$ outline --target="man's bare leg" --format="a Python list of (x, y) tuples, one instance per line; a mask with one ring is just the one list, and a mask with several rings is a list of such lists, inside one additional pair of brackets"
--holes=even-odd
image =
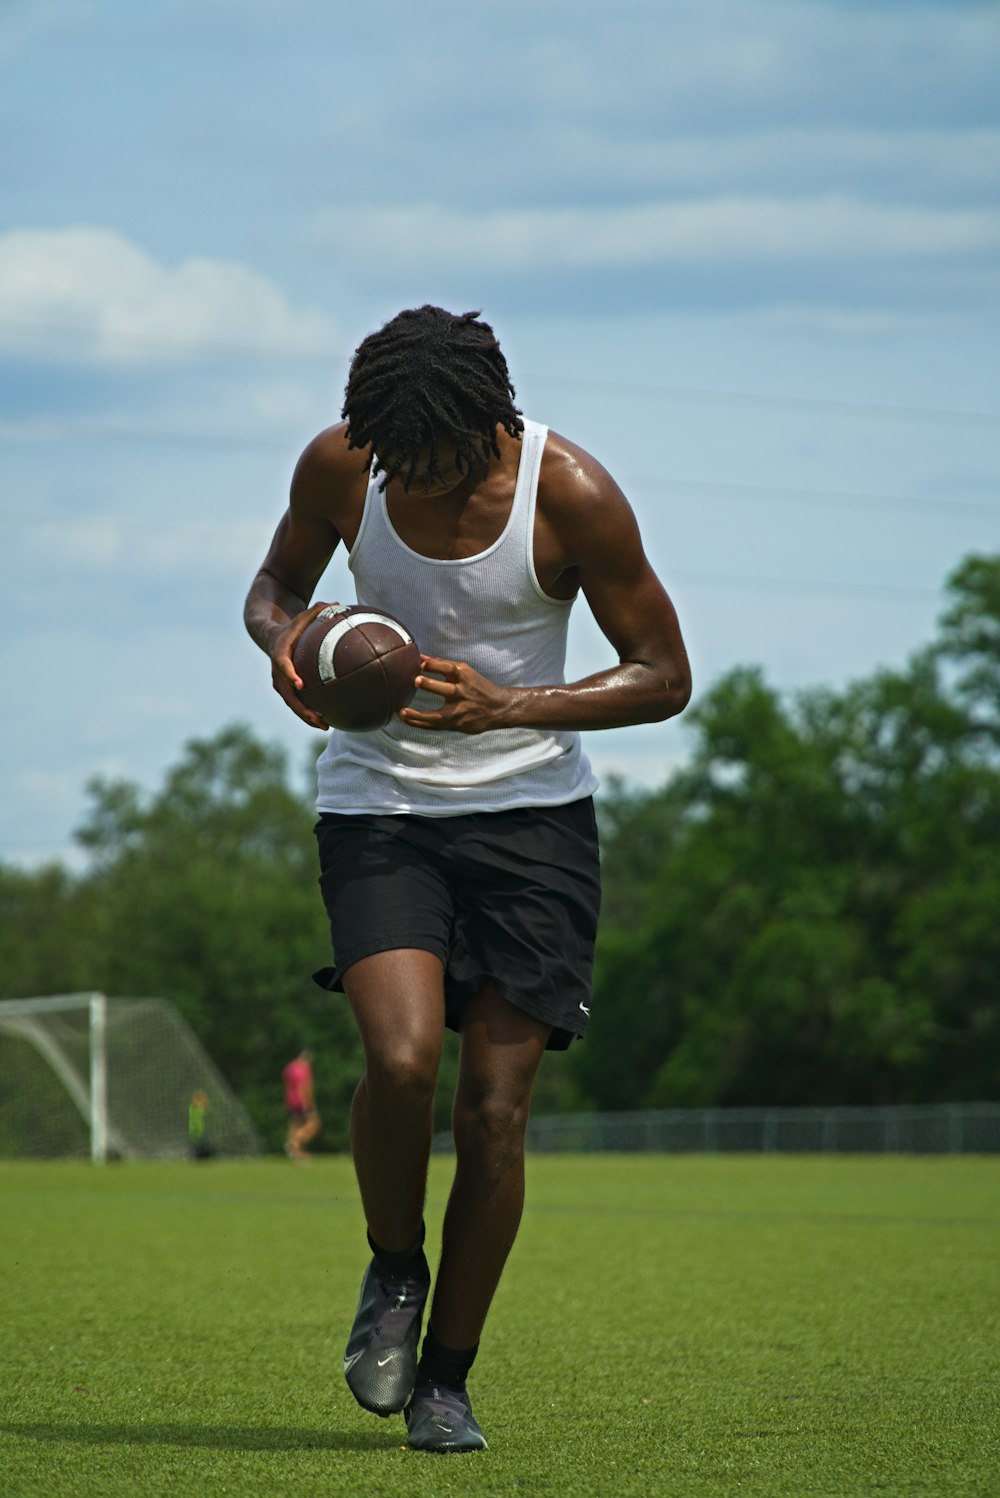
[(430, 1319), (434, 1337), (451, 1349), (471, 1349), (476, 1345), (520, 1223), (524, 1198), (524, 1141), (533, 1084), (551, 1029), (504, 1000), (492, 982), (465, 1009), (462, 1022), (460, 1067), (453, 1116), (457, 1160), (455, 1176), (445, 1216), (441, 1254)]
[(367, 1068), (354, 1096), (351, 1121), (352, 1151), (374, 1256), (363, 1277), (359, 1301), (344, 1357), (344, 1376), (358, 1403), (374, 1413), (385, 1416), (405, 1409), (416, 1381), (420, 1330), (431, 1277), (422, 1245), (422, 1219), (432, 1132), (432, 1106), (443, 1042), (444, 1008), (442, 963), (429, 952), (400, 948), (363, 959), (346, 971), (344, 983), (363, 1041)]
[(416, 1241), (421, 1227), (432, 1133), (432, 1107), (443, 1043), (444, 1015), (443, 970), (439, 958), (419, 949), (396, 949), (370, 956), (353, 965), (345, 975), (344, 984), (364, 1045), (366, 1069), (354, 1095), (351, 1117), (352, 1153), (369, 1232), (379, 1247), (391, 1253), (402, 1253)]
[(459, 1078), (452, 1117), (457, 1157), (456, 1172), (446, 1212), (441, 1253), (429, 1326), (417, 1371), (417, 1382), (406, 1413), (409, 1445), (424, 1450), (472, 1451), (486, 1447), (486, 1439), (474, 1417), (465, 1385), (486, 1316), (520, 1222), (524, 1195), (524, 1136), (535, 1074), (551, 1030), (505, 1001), (492, 982), (464, 1009)]

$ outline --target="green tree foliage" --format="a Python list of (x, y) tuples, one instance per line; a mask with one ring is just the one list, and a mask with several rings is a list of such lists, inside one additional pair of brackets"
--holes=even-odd
[(849, 1103), (987, 1098), (996, 1095), (1000, 1056), (1000, 558), (974, 557), (954, 573), (940, 639), (899, 672), (881, 672), (839, 694), (813, 691), (785, 704), (755, 670), (735, 670), (716, 685), (690, 714), (697, 741), (691, 764), (659, 794), (629, 796), (618, 790), (605, 812), (605, 869), (610, 898), (600, 949), (591, 1040), (573, 1057), (580, 1091), (602, 1107), (777, 1103)]
[[(605, 897), (591, 1030), (584, 1044), (546, 1062), (535, 1097), (540, 1108), (963, 1100), (996, 1096), (1000, 1056), (1000, 556), (968, 558), (953, 574), (939, 636), (901, 671), (882, 671), (839, 692), (814, 690), (784, 701), (753, 668), (737, 669), (716, 683), (689, 713), (695, 742), (690, 761), (659, 791), (638, 794), (612, 782), (601, 796)], [(293, 788), (285, 756), (237, 726), (190, 745), (153, 796), (126, 782), (95, 780), (80, 841), (91, 857), (84, 875), (53, 867), (30, 873), (0, 865), (0, 995), (11, 996), (97, 989), (119, 996), (161, 996), (175, 1002), (275, 1148), (282, 1140), (280, 1067), (306, 1043), (314, 1049), (325, 1145), (345, 1145), (349, 1099), (363, 1062), (346, 1000), (316, 988), (309, 975), (329, 961), (329, 936), (317, 883), (312, 782)], [(436, 1126), (446, 1125), (456, 1048), (449, 1040)]]

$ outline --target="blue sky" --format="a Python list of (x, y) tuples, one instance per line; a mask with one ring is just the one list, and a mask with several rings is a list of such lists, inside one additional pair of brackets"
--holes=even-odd
[[(654, 563), (678, 604), (700, 689), (737, 663), (759, 664), (778, 689), (836, 685), (903, 661), (933, 633), (945, 577), (964, 555), (1000, 545), (1000, 107), (1000, 9), (994, 4), (630, 0), (594, 13), (563, 0), (514, 0), (500, 11), (435, 0), (416, 6), (377, 0), (357, 12), (312, 0), (6, 1), (0, 21), (0, 575), (8, 612), (0, 646), (6, 705), (0, 724), (0, 860), (29, 866), (70, 855), (90, 775), (121, 776), (153, 788), (187, 741), (240, 719), (305, 763), (314, 741), (271, 693), (266, 663), (241, 632), (241, 600), (283, 505), (295, 456), (318, 428), (337, 418), (349, 354), (359, 339), (403, 306), (430, 300), (458, 310), (481, 307), (502, 340), (524, 410), (594, 451), (630, 493)], [(656, 785), (687, 752), (683, 722), (589, 736), (597, 768)], [(578, 608), (569, 669), (580, 675), (605, 662), (607, 648)], [(335, 562), (321, 592), (351, 597), (347, 573)]]

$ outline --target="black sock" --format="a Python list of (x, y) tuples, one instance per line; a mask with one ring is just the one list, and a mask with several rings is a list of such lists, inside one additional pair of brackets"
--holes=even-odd
[(395, 1275), (410, 1269), (419, 1258), (422, 1250), (425, 1236), (425, 1227), (422, 1220), (418, 1236), (406, 1250), (399, 1252), (391, 1252), (383, 1249), (375, 1242), (369, 1230), (367, 1234), (369, 1246), (381, 1269), (388, 1275)]
[(478, 1351), (479, 1343), (468, 1349), (458, 1350), (445, 1346), (437, 1338), (429, 1326), (424, 1339), (418, 1370), (418, 1382), (444, 1386), (461, 1392), (465, 1390), (465, 1382)]

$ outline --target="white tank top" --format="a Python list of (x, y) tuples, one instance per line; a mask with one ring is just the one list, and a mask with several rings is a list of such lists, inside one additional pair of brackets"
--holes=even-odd
[[(505, 686), (557, 685), (564, 682), (567, 628), (572, 601), (555, 600), (541, 590), (533, 564), (533, 536), (538, 477), (548, 428), (525, 421), (513, 504), (502, 535), (486, 550), (468, 559), (430, 559), (403, 543), (391, 524), (378, 478), (370, 476), (360, 528), (349, 559), (359, 603), (388, 611), (405, 623), (423, 654), (467, 662), (490, 681)], [(441, 816), (567, 803), (591, 795), (598, 783), (576, 732), (521, 728), (494, 730), (475, 736), (411, 728), (395, 717), (385, 728), (369, 732), (333, 731), (318, 764), (318, 810), (341, 813), (412, 813)], [(432, 710), (440, 706), (440, 698), (422, 690), (413, 705)]]

